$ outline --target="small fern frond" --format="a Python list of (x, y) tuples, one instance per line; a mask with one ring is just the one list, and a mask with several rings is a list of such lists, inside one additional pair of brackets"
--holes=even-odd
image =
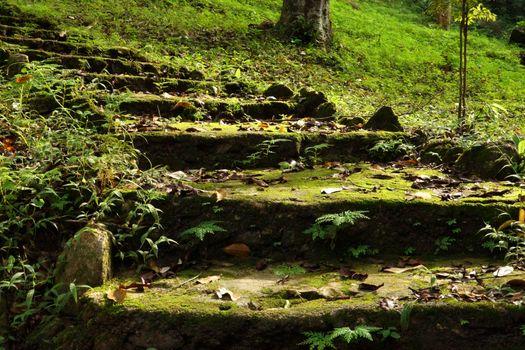
[(340, 226), (346, 224), (352, 225), (359, 220), (364, 219), (369, 219), (369, 217), (365, 215), (366, 211), (353, 211), (349, 210), (340, 213), (332, 214), (327, 214), (320, 217), (315, 220), (316, 224), (328, 223), (332, 224), (336, 226)]
[(186, 230), (181, 233), (181, 237), (189, 237), (187, 236), (198, 238), (202, 242), (207, 234), (214, 234), (218, 232), (226, 232), (225, 229), (217, 225), (218, 221), (203, 221), (198, 225), (194, 227), (190, 228)]
[(327, 334), (322, 332), (303, 332), (307, 339), (297, 345), (308, 345), (310, 350), (316, 350), (333, 349), (337, 349), (333, 343), (330, 333)]

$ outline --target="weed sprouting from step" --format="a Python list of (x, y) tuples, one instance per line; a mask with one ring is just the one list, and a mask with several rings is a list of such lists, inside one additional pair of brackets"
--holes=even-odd
[(520, 207), (520, 212), (518, 220), (512, 219), (509, 213), (504, 212), (499, 216), (509, 218), (505, 222), (498, 227), (487, 224), (478, 232), (483, 234), (484, 241), (483, 246), (492, 252), (497, 251), (505, 253), (505, 260), (522, 266), (525, 262), (525, 209)]
[(348, 343), (358, 342), (361, 338), (370, 341), (374, 341), (373, 335), (378, 334), (382, 336), (381, 342), (382, 341), (388, 338), (399, 339), (400, 335), (397, 331), (395, 327), (389, 327), (385, 329), (384, 328), (364, 325), (358, 325), (353, 329), (349, 327), (340, 327), (328, 332), (317, 332), (311, 331), (302, 333), (306, 336), (306, 340), (297, 345), (306, 345), (311, 350), (336, 349), (335, 341), (339, 340)]
[(416, 146), (402, 139), (391, 139), (377, 142), (374, 146), (369, 149), (368, 151), (371, 157), (380, 161), (385, 161), (397, 158), (404, 155), (409, 155), (414, 152)]
[(320, 155), (322, 151), (332, 147), (332, 145), (326, 143), (322, 143), (313, 146), (307, 147), (305, 148), (304, 153), (305, 157), (304, 162), (315, 166), (316, 165), (323, 161)]
[(269, 156), (269, 155), (274, 154), (276, 149), (280, 143), (291, 142), (291, 139), (269, 139), (271, 140), (266, 140), (262, 142), (256, 146), (256, 150), (245, 159), (239, 162), (238, 161), (239, 165), (246, 167), (250, 166), (254, 166), (258, 164)]
[(207, 235), (216, 233), (221, 232), (226, 232), (226, 230), (217, 224), (220, 222), (211, 220), (209, 221), (204, 221), (200, 223), (196, 226), (188, 229), (182, 232), (180, 236), (183, 237), (195, 238), (201, 241), (203, 241)]
[(303, 232), (306, 234), (311, 235), (312, 240), (320, 239), (324, 240), (331, 239), (331, 246), (333, 249), (335, 245), (335, 241), (338, 231), (346, 227), (353, 225), (360, 220), (364, 220), (371, 219), (366, 215), (367, 211), (353, 211), (350, 210), (339, 213), (331, 214), (326, 214), (316, 219), (314, 224)]

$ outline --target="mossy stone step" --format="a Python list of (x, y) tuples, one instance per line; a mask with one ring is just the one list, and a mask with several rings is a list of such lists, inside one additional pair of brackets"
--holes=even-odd
[(0, 4), (2, 12), (3, 13), (0, 17), (0, 24), (12, 26), (31, 27), (37, 29), (41, 29), (52, 30), (56, 28), (56, 24), (52, 22), (47, 19), (35, 17), (31, 16), (31, 17), (26, 16), (22, 17), (18, 14), (19, 11), (12, 8), (11, 9), (7, 8), (2, 4)]
[(33, 50), (37, 50), (57, 53), (62, 54), (70, 54), (84, 56), (99, 56), (111, 58), (125, 59), (129, 59), (141, 61), (146, 61), (145, 57), (136, 51), (132, 49), (124, 47), (108, 48), (107, 49), (99, 48), (92, 44), (63, 41), (29, 37), (20, 37), (0, 36), (0, 41), (11, 44), (23, 46)]
[[(521, 335), (520, 326), (525, 323), (525, 312), (522, 306), (513, 305), (510, 296), (498, 302), (467, 302), (460, 299), (483, 295), (476, 283), (468, 278), (452, 283), (452, 279), (438, 280), (434, 287), (437, 300), (414, 302), (414, 294), (408, 288), (416, 290), (430, 287), (433, 274), (442, 271), (477, 271), (482, 278), (482, 265), (495, 264), (491, 261), (463, 259), (454, 261), (424, 262), (424, 266), (409, 272), (394, 274), (378, 271), (378, 265), (354, 263), (353, 269), (361, 273), (369, 273), (365, 283), (383, 286), (374, 292), (359, 290), (359, 280), (342, 279), (336, 269), (323, 267), (316, 272), (307, 272), (299, 266), (300, 262), (291, 262), (287, 265), (271, 265), (264, 271), (255, 271), (255, 262), (223, 261), (209, 266), (205, 272), (201, 269), (181, 271), (175, 278), (156, 280), (141, 293), (130, 289), (117, 304), (105, 297), (121, 284), (126, 286), (141, 279), (128, 275), (87, 293), (82, 302), (79, 321), (63, 328), (63, 320), (36, 333), (25, 344), (36, 349), (134, 349), (152, 347), (159, 349), (308, 349), (307, 345), (298, 345), (306, 339), (303, 333), (309, 331), (326, 332), (338, 327), (354, 327), (364, 325), (396, 330), (400, 335), (399, 339), (375, 337), (373, 342), (363, 341), (350, 343), (336, 342), (338, 349), (458, 349), (464, 350), (487, 349), (516, 350), (525, 348), (525, 338)], [(483, 293), (502, 287), (508, 279), (520, 277), (493, 278), (488, 272)], [(401, 323), (400, 314), (405, 304), (412, 305), (405, 322)], [(217, 293), (222, 287), (226, 297), (219, 299)], [(203, 278), (201, 285), (195, 281), (195, 276)], [(40, 339), (50, 339), (47, 344)]]
[[(514, 218), (518, 217), (518, 197), (520, 189), (511, 185), (489, 182), (453, 184), (446, 175), (423, 168), (390, 169), (376, 170), (374, 166), (361, 163), (345, 165), (339, 169), (318, 168), (283, 174), (280, 170), (258, 169), (244, 172), (220, 170), (207, 174), (200, 171), (159, 174), (163, 188), (169, 193), (164, 193), (155, 205), (163, 210), (163, 225), (170, 237), (181, 243), (174, 251), (187, 249), (189, 245), (197, 256), (220, 257), (224, 255), (222, 248), (232, 243), (240, 242), (248, 245), (254, 256), (280, 259), (319, 256), (344, 256), (349, 248), (365, 245), (384, 253), (401, 254), (409, 247), (423, 254), (468, 251), (477, 254), (487, 254), (482, 245), (484, 236), (478, 232), (489, 222), (496, 226), (502, 223), (501, 212), (506, 211)], [(369, 219), (356, 220), (355, 225), (346, 225), (337, 230), (334, 238), (314, 239), (314, 234), (304, 232), (312, 227), (318, 218), (327, 214), (339, 214), (348, 211), (362, 211)], [(217, 221), (226, 231), (208, 235), (202, 244), (181, 237), (180, 233), (204, 221)], [(179, 192), (175, 178), (183, 178), (182, 182), (198, 190), (199, 195), (176, 197)], [(444, 185), (429, 189), (417, 188), (432, 178)], [(461, 198), (449, 200), (450, 193), (461, 194)], [(182, 187), (182, 194), (189, 190)]]
[[(191, 97), (189, 98), (174, 96), (165, 97), (151, 94), (137, 94), (133, 95), (125, 94), (121, 96), (114, 94), (110, 96), (102, 96), (100, 103), (104, 104), (104, 99), (110, 99), (113, 103), (120, 100), (118, 109), (120, 113), (138, 116), (159, 116), (165, 118), (173, 118), (181, 116), (186, 120), (194, 120), (198, 108), (201, 108), (205, 113), (204, 117), (211, 119), (241, 119), (246, 117), (264, 120), (268, 120), (280, 117), (293, 115), (295, 111), (295, 106), (294, 102), (260, 99), (220, 98), (221, 97), (203, 96), (196, 98)], [(202, 86), (210, 87), (207, 83)]]
[(165, 92), (172, 94), (196, 92), (202, 92), (206, 93), (213, 92), (213, 86), (220, 85), (214, 82), (179, 78), (179, 73), (176, 72), (168, 78), (162, 78), (147, 76), (125, 75), (100, 74), (94, 73), (81, 73), (80, 75), (86, 83), (97, 82), (109, 83), (112, 90), (127, 90), (135, 92), (149, 92), (153, 94), (161, 94)]
[[(65, 41), (71, 38), (71, 34), (64, 32), (55, 30), (27, 27), (14, 26), (10, 25), (0, 24), (0, 35), (5, 37), (6, 36), (14, 36), (33, 37), (45, 39), (50, 40)], [(81, 38), (73, 36), (77, 40)]]
[[(144, 157), (141, 161), (142, 167), (164, 165), (174, 170), (197, 168), (215, 169), (240, 167), (275, 166), (280, 162), (304, 157), (306, 152), (311, 153), (313, 147), (322, 144), (326, 146), (315, 153), (322, 159), (328, 161), (352, 161), (377, 159), (370, 149), (378, 143), (393, 140), (409, 140), (409, 135), (404, 133), (360, 131), (346, 133), (336, 132), (288, 132), (279, 130), (284, 126), (286, 131), (286, 122), (260, 130), (259, 123), (246, 123), (230, 125), (222, 125), (218, 123), (174, 123), (159, 127), (168, 131), (159, 131), (131, 133), (135, 147), (139, 149)], [(393, 160), (399, 154), (386, 152), (380, 156), (383, 161)], [(257, 152), (261, 152), (259, 156), (250, 161)], [(166, 112), (160, 112), (166, 117)], [(249, 128), (255, 131), (245, 131)]]
[(170, 75), (174, 72), (172, 68), (166, 65), (157, 63), (130, 60), (123, 58), (113, 58), (97, 56), (85, 56), (73, 54), (62, 54), (39, 50), (33, 50), (15, 46), (8, 49), (19, 52), (27, 55), (31, 61), (45, 61), (51, 63), (55, 63), (60, 65), (67, 69), (77, 69), (87, 72), (111, 74), (151, 75), (162, 76)]

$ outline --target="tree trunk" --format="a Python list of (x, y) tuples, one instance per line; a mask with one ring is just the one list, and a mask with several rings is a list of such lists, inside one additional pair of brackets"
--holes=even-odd
[(442, 29), (447, 30), (449, 29), (452, 17), (452, 11), (451, 0), (435, 0), (435, 13), (437, 22)]
[(298, 39), (304, 42), (316, 41), (322, 44), (327, 44), (331, 41), (332, 35), (332, 28), (330, 18), (329, 0), (284, 0), (280, 19), (278, 25), (282, 27), (285, 33), (293, 39)]

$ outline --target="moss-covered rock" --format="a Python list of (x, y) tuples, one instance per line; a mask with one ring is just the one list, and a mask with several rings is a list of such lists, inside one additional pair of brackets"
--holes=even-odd
[(280, 83), (276, 83), (274, 84), (273, 84), (265, 90), (263, 94), (268, 97), (272, 96), (278, 99), (288, 99), (292, 97), (294, 93), (293, 90), (284, 84)]
[(71, 283), (87, 285), (94, 287), (104, 284), (110, 279), (112, 274), (111, 253), (111, 234), (106, 227), (100, 224), (87, 226), (75, 234), (75, 235), (67, 244), (59, 260), (59, 264), (57, 268), (57, 280), (67, 285)]
[(477, 175), (483, 178), (502, 179), (512, 174), (512, 169), (508, 166), (513, 159), (517, 158), (516, 150), (508, 145), (500, 144), (478, 144), (464, 151), (456, 161), (455, 166), (458, 170)]
[(398, 132), (403, 130), (398, 118), (394, 113), (391, 107), (383, 106), (371, 117), (365, 125), (364, 128), (370, 130), (380, 130)]

